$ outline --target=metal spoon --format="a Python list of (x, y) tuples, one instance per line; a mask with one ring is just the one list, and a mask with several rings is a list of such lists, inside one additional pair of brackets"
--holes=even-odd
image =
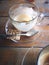
[(38, 31), (32, 30), (30, 31), (26, 33), (25, 33), (13, 34), (7, 35), (9, 34), (0, 34), (0, 39), (3, 39), (8, 37), (17, 36), (29, 36), (27, 37), (32, 36), (33, 36), (38, 33)]
[(16, 35), (28, 36), (33, 36), (39, 32), (37, 31), (33, 30), (26, 33), (18, 34)]

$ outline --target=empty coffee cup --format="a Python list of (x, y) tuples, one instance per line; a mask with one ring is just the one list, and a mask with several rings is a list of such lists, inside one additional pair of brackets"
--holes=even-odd
[(32, 29), (36, 24), (37, 23), (42, 20), (42, 17), (38, 10), (38, 8), (33, 4), (28, 3), (24, 3), (22, 4), (17, 4), (11, 7), (9, 11), (9, 14), (11, 22), (15, 28), (19, 30), (19, 31), (26, 32)]

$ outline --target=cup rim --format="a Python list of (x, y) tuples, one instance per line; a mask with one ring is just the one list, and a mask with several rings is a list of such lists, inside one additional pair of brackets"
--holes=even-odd
[(45, 48), (49, 47), (49, 45), (48, 45), (44, 47), (43, 48), (39, 53), (37, 57), (36, 65), (38, 65), (38, 60), (40, 56), (40, 55), (44, 49), (47, 49)]

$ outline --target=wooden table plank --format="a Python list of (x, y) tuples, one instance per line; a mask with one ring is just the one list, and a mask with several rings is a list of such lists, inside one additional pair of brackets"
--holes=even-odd
[(6, 1), (2, 0), (4, 1), (0, 1), (0, 16), (8, 16), (9, 8), (14, 5), (18, 3), (24, 3), (26, 1), (24, 0), (6, 0), (8, 1), (4, 0)]
[[(7, 39), (0, 39), (0, 46), (32, 47), (32, 46), (39, 46), (39, 47), (43, 47), (49, 44), (48, 42), (49, 42), (49, 32), (46, 31), (49, 31), (49, 26), (46, 25), (44, 27), (42, 24), (41, 26), (35, 26), (34, 29), (42, 31), (45, 30), (46, 32), (44, 32), (39, 34), (40, 36), (39, 38), (36, 39), (34, 42), (29, 42), (29, 43), (16, 43), (12, 41)], [(1, 33), (5, 33), (5, 25), (8, 19), (8, 17), (0, 17), (0, 35)], [(44, 34), (44, 37), (41, 36)], [(47, 36), (47, 38), (45, 36)], [(48, 34), (46, 35), (46, 34)], [(42, 40), (42, 39), (44, 39)], [(44, 40), (44, 42), (43, 41)], [(45, 37), (45, 38), (44, 37)], [(41, 40), (41, 41), (40, 40)], [(47, 41), (48, 41), (48, 42)], [(45, 43), (45, 44), (44, 44)], [(47, 43), (47, 44), (46, 43)]]
[[(28, 63), (30, 63), (31, 60), (31, 65), (32, 65), (32, 63), (35, 63), (36, 65), (37, 57), (38, 57), (39, 52), (40, 52), (41, 48), (11, 48), (11, 47), (0, 47), (0, 65), (21, 65), (23, 60), (23, 57), (25, 62), (25, 65)], [(26, 57), (24, 58), (24, 56)], [(29, 62), (28, 62), (29, 61)]]

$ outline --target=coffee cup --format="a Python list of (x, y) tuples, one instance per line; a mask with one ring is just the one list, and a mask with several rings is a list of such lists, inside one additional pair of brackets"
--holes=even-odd
[(37, 63), (37, 65), (49, 65), (49, 45), (47, 46), (41, 50), (38, 56)]
[(43, 16), (41, 16), (41, 14), (39, 12), (37, 7), (33, 4), (28, 3), (24, 3), (22, 4), (17, 4), (11, 7), (9, 11), (9, 14), (11, 22), (14, 27), (20, 31), (25, 32), (26, 32), (32, 29), (36, 24), (37, 23), (42, 20)]

